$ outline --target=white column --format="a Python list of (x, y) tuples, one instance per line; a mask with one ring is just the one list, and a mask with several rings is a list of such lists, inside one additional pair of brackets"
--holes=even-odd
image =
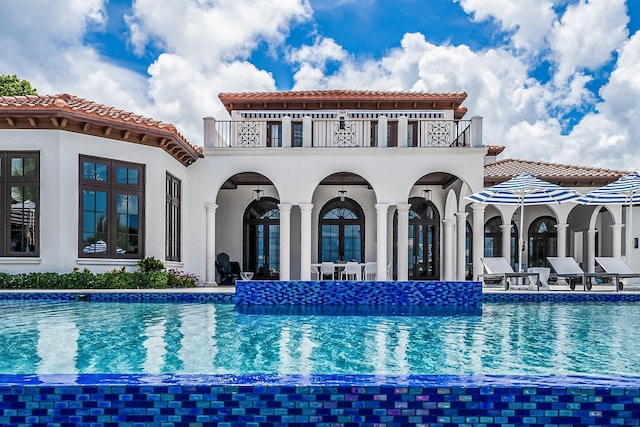
[(506, 259), (511, 263), (511, 223), (507, 224), (503, 224), (500, 226), (501, 230), (502, 251), (501, 256)]
[(210, 148), (215, 147), (215, 118), (211, 117), (203, 117), (204, 133), (204, 148)]
[(443, 226), (444, 229), (443, 234), (444, 254), (443, 271), (443, 275), (442, 279), (446, 281), (450, 281), (454, 280), (453, 267), (454, 267), (453, 250), (453, 246), (454, 240), (453, 236), (454, 226), (454, 220), (450, 219), (443, 219)]
[(567, 241), (567, 235), (568, 223), (560, 223), (555, 225), (557, 232), (557, 257), (566, 257)]
[(409, 225), (408, 214), (411, 204), (397, 204), (398, 222), (398, 227), (397, 231), (398, 235), (397, 250), (397, 279), (400, 281), (404, 281), (408, 280), (408, 235)]
[(378, 121), (378, 133), (377, 138), (378, 136), (378, 147), (386, 147), (388, 146), (387, 135), (387, 130), (388, 122), (387, 117), (383, 116), (379, 116)]
[(377, 264), (377, 281), (383, 281), (387, 280), (386, 270), (387, 272), (387, 213), (389, 206), (388, 204), (376, 204), (375, 206), (377, 214), (377, 258), (376, 256)]
[(623, 224), (611, 224), (612, 232), (612, 250), (613, 248), (612, 255), (614, 257), (621, 258), (622, 254), (622, 230), (624, 226)]
[(457, 251), (456, 260), (456, 280), (461, 281), (465, 281), (466, 265), (466, 219), (469, 213), (463, 212), (456, 213), (457, 224), (456, 228), (457, 236), (457, 243), (456, 247)]
[(216, 212), (218, 205), (214, 203), (205, 203), (206, 213), (206, 248), (205, 252), (206, 262), (206, 270), (205, 285), (210, 286), (217, 286), (215, 279), (215, 267), (216, 247), (215, 243), (216, 237)]
[(408, 143), (408, 119), (405, 115), (398, 118), (398, 125), (397, 129), (398, 133), (397, 139), (398, 143), (398, 147), (407, 147)]
[(483, 147), (483, 128), (482, 123), (484, 118), (480, 116), (475, 116), (471, 118), (471, 143), (472, 147)]
[(588, 239), (587, 260), (587, 269), (583, 265), (583, 270), (587, 272), (591, 273), (595, 272), (596, 239), (597, 230), (593, 229), (589, 229), (587, 232)]
[(312, 235), (311, 225), (313, 204), (300, 204), (301, 220), (301, 233), (300, 242), (301, 246), (300, 253), (300, 262), (301, 280), (306, 281), (311, 280), (311, 233)]
[(304, 116), (306, 117), (303, 117), (303, 146), (304, 148), (308, 148), (312, 147), (312, 118), (308, 116)]
[(280, 267), (279, 265), (280, 273), (280, 281), (286, 281), (290, 280), (290, 244), (291, 240), (290, 236), (291, 222), (290, 218), (292, 206), (291, 204), (277, 204), (280, 211)]
[(287, 147), (291, 147), (292, 143), (291, 118), (292, 117), (286, 116), (282, 118), (282, 129), (281, 127), (282, 135), (281, 134), (282, 141), (282, 146), (283, 148)]
[(472, 221), (473, 229), (473, 276), (474, 280), (479, 280), (479, 275), (483, 274), (483, 267), (481, 258), (484, 256), (484, 219), (485, 205), (479, 204), (472, 204), (473, 216)]

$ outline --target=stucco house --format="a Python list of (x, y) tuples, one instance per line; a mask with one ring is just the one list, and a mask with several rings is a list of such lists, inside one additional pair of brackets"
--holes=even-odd
[[(461, 280), (482, 274), (481, 256), (504, 256), (516, 262), (516, 207), (473, 205), (464, 197), (523, 172), (584, 192), (615, 180), (628, 172), (512, 159), (497, 160), (504, 148), (494, 141), (483, 142), (481, 117), (466, 117), (465, 93), (435, 93), (326, 90), (258, 93), (223, 93), (218, 96), (230, 115), (224, 118), (204, 117), (204, 147), (193, 146), (171, 125), (68, 95), (15, 97), (0, 97), (0, 265), (1, 271), (69, 271), (77, 266), (102, 271), (123, 266), (132, 268), (140, 257), (153, 256), (172, 266), (200, 275), (209, 286), (218, 282), (214, 258), (223, 251), (257, 279), (308, 280), (317, 277), (317, 265), (324, 261), (375, 262), (377, 280)], [(544, 265), (547, 256), (573, 256), (592, 272), (594, 255), (623, 256), (638, 268), (637, 248), (626, 254), (625, 210), (618, 206), (585, 206), (568, 204), (531, 207), (524, 212), (526, 266)]]

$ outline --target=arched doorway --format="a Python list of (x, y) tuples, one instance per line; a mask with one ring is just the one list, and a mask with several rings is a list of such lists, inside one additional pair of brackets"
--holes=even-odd
[(258, 200), (251, 202), (245, 211), (244, 218), (243, 257), (244, 271), (251, 271), (255, 273), (254, 278), (262, 278), (277, 279), (279, 275), (280, 227), (280, 213), (277, 200), (270, 197), (263, 197)]
[[(487, 221), (485, 224), (484, 233), (484, 257), (502, 257), (503, 252), (502, 243), (502, 227), (503, 223), (501, 217), (495, 216)], [(518, 231), (514, 222), (511, 222), (510, 237), (510, 255), (509, 257), (510, 263), (514, 268), (517, 261), (517, 247)]]
[(327, 202), (321, 210), (319, 220), (319, 257), (321, 262), (328, 261), (345, 261), (354, 260), (358, 262), (364, 262), (365, 258), (364, 250), (365, 246), (364, 237), (365, 223), (363, 210), (355, 200), (348, 198), (342, 199), (338, 197)]
[(529, 244), (528, 267), (548, 267), (547, 257), (552, 256), (557, 256), (557, 231), (556, 226), (557, 222), (554, 217), (546, 216), (538, 218), (531, 223), (528, 233)]
[(430, 201), (420, 198), (412, 198), (408, 200), (411, 205), (409, 212), (409, 243), (408, 276), (409, 280), (439, 280), (439, 258), (440, 216), (434, 204)]

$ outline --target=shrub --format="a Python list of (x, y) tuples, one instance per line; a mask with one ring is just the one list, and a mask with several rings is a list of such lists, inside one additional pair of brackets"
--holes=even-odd
[(186, 273), (180, 270), (174, 269), (170, 269), (168, 272), (168, 287), (173, 288), (180, 288), (197, 287), (201, 283), (200, 279), (197, 275)]
[(165, 269), (165, 266), (163, 262), (153, 257), (145, 257), (137, 262), (138, 268), (139, 266), (139, 271), (146, 273), (157, 271), (161, 271)]

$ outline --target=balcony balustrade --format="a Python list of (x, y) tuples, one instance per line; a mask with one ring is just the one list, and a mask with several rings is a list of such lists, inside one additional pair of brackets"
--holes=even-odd
[(307, 119), (300, 121), (283, 120), (279, 121), (253, 120), (212, 121), (209, 132), (205, 131), (205, 148), (236, 148), (327, 147), (331, 148), (354, 147), (462, 147), (479, 146), (472, 139), (472, 130), (481, 132), (481, 123), (474, 128), (473, 123), (475, 118), (471, 120), (396, 120), (312, 119)]

